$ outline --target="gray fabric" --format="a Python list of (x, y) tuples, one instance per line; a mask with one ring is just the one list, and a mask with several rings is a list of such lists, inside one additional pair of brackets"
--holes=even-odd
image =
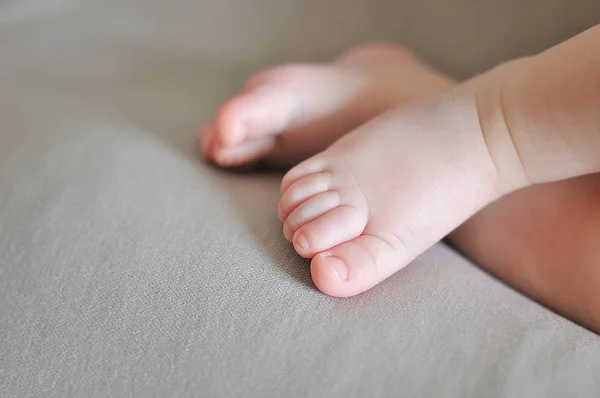
[(194, 133), (199, 125), (208, 121), (220, 102), (235, 92), (246, 77), (264, 65), (291, 60), (324, 59), (356, 43), (375, 38), (402, 41), (416, 47), (430, 61), (461, 77), (476, 73), (502, 59), (542, 49), (600, 20), (600, 3), (595, 0), (473, 1), (275, 0), (88, 0), (16, 0), (0, 2), (0, 347), (0, 397), (192, 397), (524, 397), (595, 397), (600, 386), (600, 338), (548, 311), (496, 281), (443, 245), (436, 247), (376, 289), (353, 299), (332, 299), (321, 294), (311, 285), (307, 263), (295, 256), (282, 237), (275, 211), (279, 175), (239, 176), (210, 169), (196, 159)]

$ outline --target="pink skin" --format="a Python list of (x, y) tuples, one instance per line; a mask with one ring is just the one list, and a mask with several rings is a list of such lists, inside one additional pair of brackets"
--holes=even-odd
[(422, 65), (412, 53), (406, 49), (385, 44), (371, 44), (348, 52), (331, 64), (288, 65), (266, 70), (251, 78), (242, 93), (228, 101), (219, 109), (214, 123), (203, 128), (200, 135), (203, 156), (208, 161), (223, 167), (239, 166), (259, 161), (275, 167), (289, 167), (325, 149), (339, 138), (368, 120), (391, 108), (450, 86), (450, 80)]
[[(340, 139), (328, 149), (293, 168), (284, 178), (281, 186), (282, 194), (279, 208), (286, 238), (291, 239), (297, 252), (303, 257), (312, 258), (311, 269), (313, 280), (319, 289), (331, 295), (341, 297), (353, 296), (371, 288), (403, 267), (450, 232), (479, 209), (506, 192), (498, 180), (483, 137), (477, 133), (477, 114), (473, 99), (468, 96), (460, 100), (455, 95), (438, 97), (427, 102), (394, 110), (376, 118)], [(464, 128), (448, 131), (448, 120), (453, 120)]]
[(303, 257), (312, 258), (311, 269), (314, 282), (323, 292), (340, 297), (352, 296), (367, 290), (394, 273), (490, 203), (507, 194), (530, 185), (571, 178), (600, 171), (600, 114), (600, 52), (597, 45), (600, 34), (599, 26), (537, 56), (508, 63), (470, 81), (416, 103), (384, 113), (338, 140), (326, 150), (294, 167), (283, 179), (280, 211), (286, 237), (291, 238), (297, 252)]
[(450, 235), (450, 240), (455, 246), (487, 270), (523, 293), (572, 320), (600, 334), (600, 211), (600, 174), (594, 174), (574, 179), (535, 186), (514, 193), (484, 209)]
[[(222, 106), (215, 123), (202, 131), (203, 153), (207, 159), (225, 167), (263, 160), (275, 166), (288, 166), (316, 152), (324, 151), (293, 168), (284, 179), (278, 212), (284, 224), (284, 234), (302, 257), (312, 258), (311, 271), (316, 286), (327, 294), (344, 297), (362, 293), (398, 270), (489, 203), (510, 192), (535, 183), (559, 180), (597, 171), (597, 113), (593, 112), (596, 91), (572, 78), (566, 91), (562, 78), (584, 74), (578, 64), (563, 62), (598, 36), (598, 28), (534, 58), (510, 63), (460, 86), (448, 89), (450, 81), (423, 66), (405, 52), (382, 44), (359, 49), (328, 66), (296, 66), (273, 70), (251, 80), (246, 92)], [(532, 249), (561, 238), (560, 218), (542, 209), (571, 204), (566, 198), (576, 199), (575, 189), (595, 190), (598, 179), (590, 178), (574, 183), (567, 181), (520, 191), (482, 211), (451, 235), (452, 242), (482, 265), (545, 304), (595, 329), (600, 323), (590, 302), (597, 302), (600, 271), (590, 266), (589, 239), (569, 240), (561, 256), (547, 256)], [(557, 283), (565, 276), (563, 262), (573, 245), (583, 253), (571, 283)], [(530, 207), (529, 227), (518, 229), (532, 231), (554, 227), (553, 239), (543, 232), (530, 239), (510, 232)], [(579, 208), (568, 210), (597, 213), (592, 201), (579, 200)], [(600, 224), (586, 222), (585, 235), (600, 236)], [(420, 100), (402, 108), (390, 109), (416, 98)], [(497, 241), (505, 242), (506, 252), (499, 251)], [(573, 229), (586, 217), (574, 217)], [(543, 200), (548, 206), (536, 206), (536, 200)], [(570, 288), (580, 293), (568, 296)], [(514, 261), (524, 255), (524, 262)]]

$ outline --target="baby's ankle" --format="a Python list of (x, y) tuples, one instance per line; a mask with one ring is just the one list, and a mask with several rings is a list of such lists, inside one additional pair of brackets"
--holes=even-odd
[(520, 150), (520, 142), (514, 131), (514, 120), (507, 102), (510, 97), (507, 86), (507, 77), (514, 68), (520, 67), (519, 63), (526, 61), (522, 59), (518, 59), (504, 64), (483, 75), (476, 77), (463, 85), (456, 88), (459, 92), (466, 92), (473, 96), (478, 126), (478, 132), (483, 140), (497, 176), (501, 194), (506, 194), (521, 188), (531, 185), (535, 182), (535, 176), (530, 176), (529, 167)]

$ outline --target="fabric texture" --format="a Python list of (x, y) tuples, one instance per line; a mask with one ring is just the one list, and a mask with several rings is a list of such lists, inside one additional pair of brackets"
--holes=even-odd
[(11, 0), (0, 2), (0, 386), (1, 397), (596, 397), (600, 386), (600, 338), (519, 295), (441, 244), (380, 286), (354, 299), (335, 299), (320, 294), (311, 283), (307, 261), (299, 259), (284, 240), (276, 214), (279, 174), (236, 175), (204, 166), (196, 155), (195, 132), (250, 74), (267, 65), (296, 60), (324, 60), (353, 45), (373, 39), (408, 43), (435, 65), (462, 78), (477, 73), (502, 60), (539, 51), (600, 21), (600, 2), (593, 0), (472, 1), (344, 0)]

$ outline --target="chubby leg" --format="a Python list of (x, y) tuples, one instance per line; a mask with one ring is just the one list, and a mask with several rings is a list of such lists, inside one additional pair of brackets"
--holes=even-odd
[(450, 241), (461, 251), (491, 273), (515, 288), (553, 310), (595, 331), (600, 333), (600, 175), (595, 174), (564, 181), (535, 186), (513, 193), (484, 209), (450, 235)]
[[(600, 332), (600, 174), (591, 174), (558, 182), (542, 184), (515, 192), (486, 208), (451, 234), (450, 240), (457, 248), (480, 264), (490, 272), (541, 303), (596, 332)], [(531, 75), (540, 74), (545, 79), (528, 78), (524, 73), (519, 83), (508, 89), (505, 110), (506, 125), (511, 127), (516, 148), (522, 151), (523, 166), (534, 181), (549, 181), (598, 170), (600, 147), (600, 55), (600, 33), (597, 27), (553, 50), (540, 55), (533, 62)], [(523, 116), (523, 109), (528, 109), (529, 115)], [(555, 84), (544, 84), (544, 80), (550, 80)]]

